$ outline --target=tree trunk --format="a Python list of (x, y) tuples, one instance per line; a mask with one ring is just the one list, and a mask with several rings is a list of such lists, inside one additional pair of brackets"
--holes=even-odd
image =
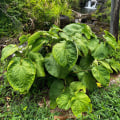
[(111, 0), (111, 17), (110, 28), (110, 32), (115, 36), (116, 40), (118, 40), (118, 36), (119, 22), (119, 12), (120, 4), (120, 0)]

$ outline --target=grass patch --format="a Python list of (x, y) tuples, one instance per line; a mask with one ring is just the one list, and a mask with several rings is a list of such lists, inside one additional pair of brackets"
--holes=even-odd
[(116, 85), (112, 85), (111, 87), (103, 88), (95, 90), (90, 96), (93, 106), (93, 112), (88, 114), (88, 115), (83, 118), (86, 120), (120, 120), (120, 87)]

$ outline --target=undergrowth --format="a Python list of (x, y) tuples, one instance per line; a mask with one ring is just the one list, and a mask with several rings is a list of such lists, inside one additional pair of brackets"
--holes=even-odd
[(93, 112), (88, 114), (88, 115), (83, 118), (86, 120), (120, 120), (120, 111), (119, 113), (120, 109), (120, 87), (116, 85), (112, 85), (111, 87), (103, 88), (95, 90), (90, 96), (93, 106)]
[[(31, 90), (28, 94), (24, 95), (20, 95), (19, 93), (14, 92), (12, 88), (9, 85), (7, 81), (5, 75), (7, 73), (4, 73), (4, 76), (1, 73), (0, 76), (2, 78), (3, 76), (5, 80), (1, 79), (0, 78), (0, 119), (3, 120), (44, 120), (53, 120), (54, 118), (54, 114), (50, 113), (50, 109), (44, 105), (45, 106), (41, 107), (38, 104), (38, 103), (42, 98), (42, 92), (39, 91), (38, 93), (34, 94), (34, 96), (31, 94), (34, 90), (35, 89), (34, 87), (32, 92)], [(109, 87), (96, 89), (96, 90), (89, 95), (91, 99), (93, 107), (93, 109), (92, 113), (88, 113), (87, 115), (83, 115), (83, 120), (119, 120), (120, 118), (120, 111), (119, 113), (120, 107), (120, 91), (119, 82), (117, 85), (113, 85)], [(80, 120), (82, 119), (78, 119), (76, 120)], [(0, 71), (4, 71), (2, 70), (0, 70)]]
[[(50, 112), (50, 110), (46, 105), (45, 100), (42, 106), (40, 108), (39, 103), (42, 99), (43, 95), (44, 96), (41, 91), (40, 91), (33, 95), (33, 93), (35, 90), (35, 88), (29, 92), (29, 93), (25, 95), (21, 95), (13, 90), (9, 85), (7, 80), (5, 76), (6, 73), (4, 73), (4, 76), (1, 73), (0, 75), (1, 79), (0, 80), (0, 120), (53, 120), (54, 114)], [(4, 77), (4, 81), (2, 78)]]

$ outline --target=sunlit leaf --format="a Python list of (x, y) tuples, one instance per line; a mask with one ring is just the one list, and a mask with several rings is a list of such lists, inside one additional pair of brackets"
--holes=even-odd
[(102, 36), (105, 38), (107, 43), (114, 49), (116, 49), (117, 43), (115, 38), (112, 34), (107, 31), (104, 31), (105, 33), (106, 34)]
[(68, 110), (71, 106), (71, 96), (69, 92), (64, 92), (66, 93), (62, 93), (56, 100), (58, 107), (62, 109)]
[(84, 112), (91, 112), (92, 110), (92, 106), (90, 98), (85, 94), (83, 93), (77, 93), (76, 96), (72, 97), (72, 103), (71, 108), (74, 115), (78, 118), (80, 118), (83, 111)]
[(1, 62), (5, 61), (3, 60), (5, 59), (17, 51), (18, 51), (18, 47), (16, 45), (12, 44), (9, 45), (2, 49), (2, 53)]
[(99, 83), (100, 83), (104, 86), (107, 86), (109, 84), (110, 78), (110, 73), (104, 66), (100, 65), (96, 66), (92, 68), (92, 73), (93, 75)]
[(75, 64), (77, 60), (77, 51), (76, 47), (74, 43), (70, 41), (63, 41), (65, 42), (57, 43), (53, 48), (52, 53), (55, 59), (58, 63), (59, 64), (64, 67), (66, 67), (66, 65), (69, 69), (73, 67)]
[(19, 57), (15, 57), (15, 58), (11, 60), (8, 66), (7, 71), (7, 77), (8, 81), (13, 88), (13, 89), (22, 93), (24, 93), (28, 92), (34, 81), (36, 72), (35, 65), (30, 61), (32, 60), (27, 59), (23, 59)]

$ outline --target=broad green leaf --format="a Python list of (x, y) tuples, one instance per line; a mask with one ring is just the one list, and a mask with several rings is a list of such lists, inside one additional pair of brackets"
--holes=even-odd
[(92, 110), (92, 106), (90, 98), (84, 93), (77, 93), (76, 96), (72, 97), (72, 103), (71, 108), (74, 115), (78, 118), (80, 118), (83, 111), (84, 112), (91, 112)]
[(77, 81), (71, 83), (69, 89), (70, 87), (70, 90), (71, 94), (75, 94), (79, 92), (87, 93), (86, 92), (86, 88), (81, 82)]
[(81, 24), (77, 23), (74, 23), (70, 24), (64, 27), (63, 30), (63, 31), (66, 35), (71, 36), (75, 34), (76, 33), (81, 33), (83, 26), (82, 28)]
[(2, 53), (1, 62), (5, 61), (3, 60), (5, 59), (17, 51), (18, 51), (18, 47), (16, 45), (12, 44), (9, 45), (2, 49)]
[(37, 32), (36, 32), (32, 35), (29, 37), (28, 41), (28, 45), (31, 45), (38, 39), (42, 36), (49, 35), (46, 31), (39, 31)]
[(85, 70), (89, 69), (92, 64), (92, 63), (94, 59), (92, 56), (88, 55), (84, 57), (83, 56), (80, 60), (80, 62), (79, 66), (84, 70)]
[(60, 78), (64, 78), (68, 75), (69, 71), (68, 68), (60, 66), (55, 60), (53, 56), (52, 55), (51, 53), (50, 56), (46, 57), (45, 62), (45, 68), (47, 69), (48, 73), (55, 77)]
[(37, 72), (37, 77), (45, 77), (45, 73), (43, 64), (44, 60), (43, 56), (39, 53), (31, 52), (29, 54), (29, 58), (35, 63)]
[(106, 34), (102, 36), (105, 38), (107, 43), (114, 49), (116, 49), (117, 43), (115, 38), (112, 34), (107, 31), (104, 31), (105, 33)]
[(99, 44), (98, 46), (95, 51), (94, 51), (92, 55), (95, 59), (100, 60), (105, 59), (109, 54), (108, 48), (106, 47), (104, 43), (101, 42), (100, 46)]
[(71, 96), (69, 92), (67, 92), (69, 91), (65, 92), (59, 96), (56, 100), (57, 104), (60, 109), (63, 109), (68, 110), (71, 106)]
[(94, 77), (95, 77), (97, 81), (101, 83), (103, 86), (107, 86), (109, 84), (110, 78), (110, 73), (106, 68), (101, 65), (99, 65), (92, 68), (92, 73)]
[(103, 61), (99, 61), (99, 64), (100, 62), (102, 66), (103, 66), (108, 70), (109, 70), (110, 73), (114, 73), (113, 72), (110, 66), (107, 62)]
[(21, 45), (27, 41), (28, 41), (29, 35), (30, 34), (26, 35), (23, 35), (19, 38), (20, 44)]
[(82, 80), (83, 85), (85, 85), (88, 90), (92, 91), (96, 88), (97, 88), (96, 80), (91, 73), (92, 72), (86, 72), (83, 77)]
[[(94, 33), (92, 32), (90, 27), (88, 25), (84, 24), (77, 23), (73, 23), (71, 24), (70, 24), (66, 26), (63, 28), (63, 32), (68, 36), (72, 36), (71, 37), (77, 33), (84, 34), (88, 40), (89, 39), (92, 37), (90, 36), (95, 37), (96, 37)], [(62, 36), (64, 36), (66, 35), (60, 34), (62, 38)]]
[(59, 64), (64, 67), (66, 67), (66, 66), (70, 69), (74, 66), (77, 60), (77, 51), (76, 47), (74, 43), (70, 41), (64, 41), (60, 43), (57, 43), (53, 48), (52, 53), (55, 59), (58, 63)]
[(80, 52), (81, 50), (85, 56), (88, 54), (87, 41), (87, 39), (83, 36), (80, 34), (76, 33), (74, 37), (73, 38), (74, 41), (76, 45)]
[(93, 38), (89, 40), (88, 41), (87, 45), (91, 52), (95, 52), (94, 51), (97, 47), (99, 44), (99, 40), (95, 38)]
[(28, 92), (34, 81), (36, 72), (35, 65), (30, 61), (32, 60), (27, 59), (23, 59), (19, 57), (16, 57), (12, 59), (9, 64), (7, 70), (7, 77), (8, 81), (13, 88), (13, 89), (22, 93), (24, 93)]

